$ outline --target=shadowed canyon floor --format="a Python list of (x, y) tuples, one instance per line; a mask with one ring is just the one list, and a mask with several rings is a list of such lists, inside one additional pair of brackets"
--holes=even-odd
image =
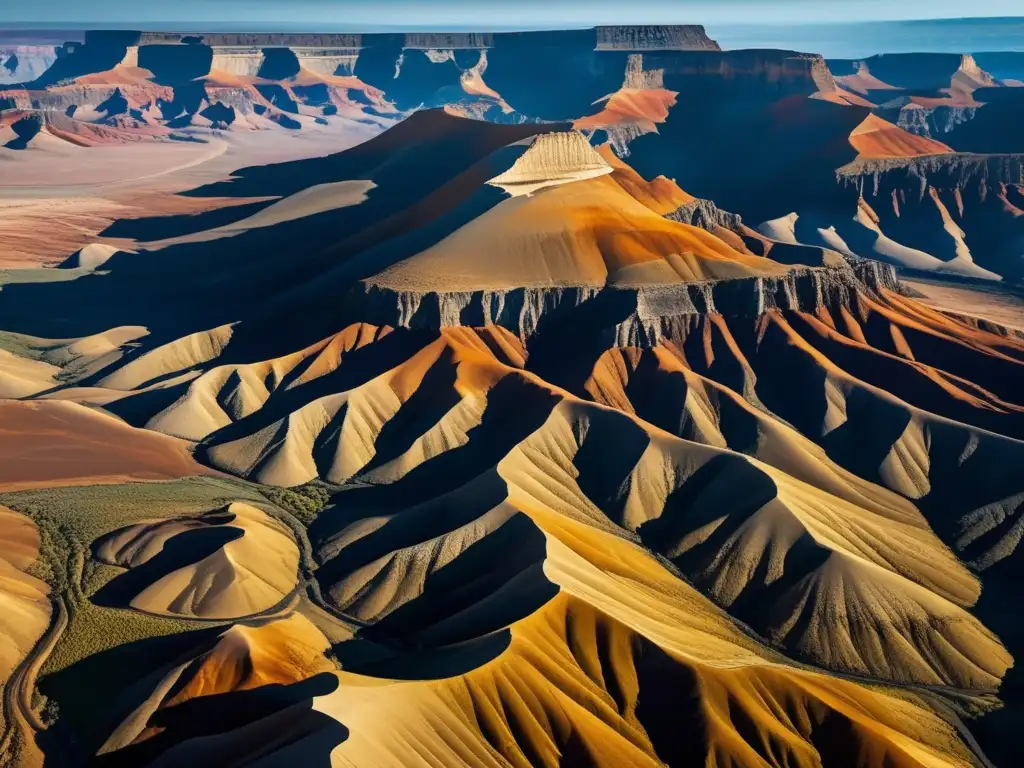
[[(975, 182), (1001, 186), (1008, 206), (1020, 191), (935, 137), (909, 131), (871, 110), (876, 91), (912, 87), (874, 61), (834, 81), (821, 57), (724, 54), (696, 28), (605, 28), (567, 35), (589, 70), (614, 58), (583, 110), (535, 94), (529, 111), (545, 121), (475, 119), (524, 109), (504, 61), (537, 45), (536, 36), (401, 36), (343, 50), (338, 39), (289, 41), (290, 59), (241, 37), (210, 40), (202, 87), (266, 89), (284, 79), (293, 95), (315, 97), (317, 84), (357, 90), (388, 66), (402, 122), (342, 152), (198, 177), (184, 195), (159, 190), (146, 217), (112, 219), (103, 241), (67, 254), (59, 267), (6, 270), (0, 300), (0, 542), (0, 763), (18, 766), (671, 766), (675, 768), (983, 768), (1012, 765), (1022, 746), (1024, 625), (1018, 615), (1024, 481), (1024, 344), (1019, 297), (960, 248), (951, 259), (970, 280), (902, 282), (895, 263), (936, 257), (897, 242), (925, 219), (960, 244)], [(798, 170), (829, 181), (830, 213), (854, 206), (844, 230), (788, 200), (766, 200), (748, 227), (747, 205), (767, 176), (713, 198), (714, 182), (687, 142), (715, 126), (682, 125), (675, 104), (692, 104), (701, 90), (744, 95), (764, 142)], [(433, 66), (461, 84), (460, 108), (414, 109)], [(949, 78), (952, 101), (993, 85), (965, 60), (920, 74)], [(161, 42), (150, 38), (109, 64), (119, 77), (145, 60), (161, 78)], [(912, 181), (924, 184), (920, 199), (892, 192), (896, 212), (915, 206), (916, 225), (880, 213), (876, 198)], [(672, 171), (690, 153), (696, 189)], [(651, 173), (659, 147), (681, 146)]]

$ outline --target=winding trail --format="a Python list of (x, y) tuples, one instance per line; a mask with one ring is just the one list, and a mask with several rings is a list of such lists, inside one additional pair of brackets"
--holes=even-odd
[(7, 759), (18, 735), (22, 736), (20, 743), (24, 750), (34, 752), (34, 757), (22, 754), (19, 760), (19, 765), (25, 766), (43, 763), (43, 754), (35, 745), (35, 734), (47, 728), (31, 703), (39, 672), (52, 652), (68, 624), (68, 611), (63, 596), (54, 601), (49, 627), (43, 635), (6, 681), (3, 692), (3, 711), (7, 721), (6, 731), (0, 744), (0, 760)]

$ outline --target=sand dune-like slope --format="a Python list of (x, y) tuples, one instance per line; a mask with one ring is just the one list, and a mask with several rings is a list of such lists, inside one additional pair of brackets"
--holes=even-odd
[(18, 334), (3, 334), (8, 349), (0, 348), (0, 398), (19, 398), (39, 394), (56, 388), (65, 383), (87, 376), (93, 371), (119, 360), (124, 346), (146, 335), (146, 329), (139, 327), (120, 327), (97, 335), (75, 339), (45, 339)]
[(673, 181), (663, 176), (659, 176), (650, 181), (646, 180), (631, 167), (617, 156), (609, 145), (603, 145), (596, 150), (612, 168), (611, 177), (634, 198), (661, 215), (665, 215), (694, 200), (693, 196), (683, 190)]
[[(544, 534), (542, 579), (556, 590), (528, 615), (507, 625), (503, 649), (492, 661), (468, 673), (435, 682), (370, 677), (344, 668), (313, 706), (325, 718), (312, 733), (302, 705), (271, 711), (257, 721), (197, 738), (197, 723), (180, 718), (162, 735), (142, 727), (148, 713), (218, 693), (244, 690), (259, 682), (287, 682), (325, 669), (315, 658), (325, 642), (305, 620), (296, 617), (254, 629), (231, 629), (197, 665), (182, 664), (154, 688), (154, 694), (108, 741), (104, 751), (138, 755), (164, 746), (160, 765), (233, 751), (294, 760), (326, 747), (335, 763), (357, 765), (405, 765), (427, 750), (427, 764), (556, 765), (569, 761), (598, 765), (657, 765), (688, 753), (696, 743), (717, 764), (815, 764), (847, 750), (865, 765), (966, 766), (971, 762), (951, 727), (914, 700), (792, 667), (744, 633), (727, 616), (620, 532), (595, 508), (580, 507), (544, 480), (552, 461), (569, 470), (573, 458), (552, 451), (552, 440), (569, 448), (588, 411), (570, 407), (552, 413), (552, 421), (500, 464), (499, 474), (520, 483), (509, 488), (509, 503), (521, 508)], [(447, 631), (473, 631), (467, 611), (450, 619)], [(521, 579), (505, 586), (505, 599), (525, 591)], [(343, 725), (347, 739), (327, 739), (333, 722)], [(434, 678), (428, 655), (413, 675)], [(386, 728), (387, 713), (401, 718), (402, 729)], [(348, 643), (362, 643), (355, 639), (336, 646), (344, 659)], [(281, 654), (281, 643), (295, 650)], [(173, 699), (166, 693), (176, 681)]]
[[(377, 475), (408, 471), (426, 459), (467, 442), (466, 432), (479, 421), (482, 403), (479, 394), (505, 373), (502, 362), (522, 363), (521, 348), (510, 334), (498, 330), (478, 332), (458, 330), (445, 333), (398, 366), (385, 370), (349, 390), (314, 399), (250, 435), (246, 433), (246, 424), (218, 433), (206, 454), (214, 464), (274, 485), (295, 485), (320, 477), (339, 484), (374, 464)], [(414, 408), (421, 408), (423, 395), (432, 406), (446, 410), (445, 418), (424, 435), (408, 436), (416, 440), (400, 455), (392, 455), (393, 466), (380, 464), (378, 438), (387, 423), (399, 417), (405, 404), (411, 401)], [(315, 382), (294, 389), (296, 397), (317, 389)], [(406, 438), (400, 434), (395, 439), (399, 446)], [(231, 439), (231, 431), (241, 434), (238, 439)], [(477, 361), (484, 363), (483, 367), (470, 364)]]
[[(48, 625), (51, 610), (47, 584), (26, 572), (39, 556), (40, 534), (35, 524), (25, 517), (5, 507), (0, 508), (0, 601), (0, 681), (5, 682), (15, 668), (31, 650)], [(5, 717), (10, 717), (10, 713), (2, 712)]]
[(374, 185), (373, 181), (346, 181), (329, 184), (315, 185), (274, 203), (251, 216), (231, 224), (172, 239), (147, 243), (146, 248), (156, 248), (192, 242), (202, 242), (242, 234), (252, 230), (271, 226), (362, 203)]
[(37, 393), (53, 387), (55, 383), (54, 377), (60, 371), (58, 367), (44, 361), (20, 356), (0, 348), (0, 398), (19, 398)]
[[(349, 727), (351, 736), (332, 753), (343, 765), (402, 765), (426, 747), (437, 764), (548, 766), (564, 764), (655, 766), (684, 760), (697, 743), (711, 765), (813, 764), (831, 748), (813, 734), (828, 723), (843, 723), (844, 736), (833, 744), (856, 755), (866, 765), (967, 765), (965, 755), (922, 745), (950, 741), (949, 727), (907, 702), (884, 696), (876, 698), (848, 684), (830, 688), (814, 676), (743, 663), (743, 651), (736, 649), (724, 667), (699, 664), (650, 640), (636, 618), (613, 618), (575, 594), (589, 574), (563, 574), (554, 570), (573, 555), (559, 552), (551, 558), (553, 579), (565, 582), (562, 593), (534, 615), (511, 627), (511, 645), (498, 660), (457, 680), (429, 686), (411, 683), (355, 688), (343, 674), (340, 688), (317, 707)], [(400, 699), (404, 730), (382, 739), (375, 724)]]
[(846, 255), (869, 258), (913, 270), (941, 273), (985, 280), (1000, 280), (999, 275), (977, 264), (965, 240), (963, 231), (954, 221), (949, 209), (934, 189), (925, 198), (933, 207), (934, 218), (919, 235), (934, 243), (942, 244), (942, 251), (952, 251), (952, 257), (944, 260), (924, 250), (906, 245), (887, 233), (878, 214), (862, 196), (857, 202), (857, 207), (853, 217), (824, 218), (812, 215), (802, 216), (794, 212), (780, 218), (764, 222), (757, 227), (757, 233), (786, 244), (825, 247)]
[[(864, 385), (833, 366), (820, 396), (832, 402), (817, 433), (802, 434), (758, 410), (740, 395), (689, 368), (699, 363), (675, 347), (656, 352), (657, 379), (617, 380), (615, 367), (592, 376), (585, 391), (607, 405), (645, 417), (691, 442), (675, 443), (640, 430), (630, 440), (628, 418), (615, 428), (613, 416), (598, 412), (592, 424), (581, 416), (562, 417), (529, 439), (552, 447), (583, 433), (595, 444), (637, 445), (621, 477), (609, 476), (601, 482), (621, 495), (617, 501), (574, 491), (573, 510), (621, 508), (616, 523), (636, 531), (647, 546), (669, 558), (711, 596), (796, 653), (831, 668), (897, 680), (987, 689), (995, 686), (1011, 661), (997, 639), (966, 611), (978, 598), (978, 583), (901, 494), (917, 499), (929, 492), (928, 421), (903, 404), (910, 422), (871, 479), (896, 492), (885, 491), (842, 467), (817, 444), (842, 427), (847, 398)], [(491, 408), (501, 408), (509, 387), (525, 387), (550, 404), (541, 383), (530, 384), (519, 355), (497, 355), (475, 332), (451, 330), (400, 365), (345, 392), (318, 397), (269, 424), (257, 411), (212, 437), (204, 453), (215, 466), (268, 483), (294, 486), (320, 477), (331, 482), (393, 483), (456, 455), (490, 432)], [(431, 574), (488, 537), (508, 535), (519, 504), (509, 505), (492, 481), (481, 476), (395, 518), (360, 519), (323, 539), (320, 554), (331, 566), (323, 571), (324, 590), (339, 608), (365, 621), (382, 619), (421, 595)], [(379, 556), (341, 565), (340, 553), (381, 536), (450, 507), (477, 510), (473, 517), (425, 539), (381, 547)], [(693, 337), (703, 355), (743, 355), (727, 327), (710, 325)], [(656, 489), (683, 466), (708, 465), (699, 485), (710, 495), (702, 503), (671, 481), (660, 493)], [(756, 424), (758, 465), (717, 449), (753, 447), (736, 442), (743, 419)], [(776, 337), (771, 324), (814, 357), (813, 344), (796, 335), (790, 320), (769, 315), (761, 335), (769, 346)], [(925, 312), (911, 338), (920, 342), (939, 332), (941, 317)], [(975, 348), (1019, 366), (994, 348), (1009, 342), (975, 331)], [(962, 390), (947, 378), (946, 397), (980, 405), (977, 392)], [(673, 517), (672, 497), (688, 497), (693, 523)], [(559, 488), (573, 487), (572, 473), (561, 476), (547, 463), (543, 474)], [(627, 391), (649, 392), (658, 399), (637, 412)], [(687, 404), (673, 417), (666, 404), (679, 398), (668, 387), (683, 385)], [(513, 449), (514, 438), (496, 434), (493, 450), (503, 454)], [(703, 518), (695, 509), (735, 509), (734, 517)], [(948, 374), (915, 362), (931, 386)], [(990, 394), (987, 407), (1018, 408)], [(426, 424), (412, 415), (426, 408), (434, 415)], [(955, 343), (969, 346), (970, 334), (962, 328)], [(620, 364), (639, 370), (649, 366), (623, 358)], [(724, 336), (720, 352), (708, 333)], [(506, 483), (529, 482), (502, 472)], [(775, 379), (750, 375), (766, 387)], [(872, 309), (883, 316), (893, 310), (877, 305)], [(295, 398), (304, 394), (301, 386), (290, 389)], [(916, 637), (908, 650), (905, 632)], [(869, 630), (861, 616), (874, 617)], [(731, 500), (729, 488), (743, 489)]]
[[(673, 574), (588, 499), (572, 476), (584, 466), (579, 452), (604, 418), (626, 419), (595, 407), (566, 403), (557, 407), (545, 424), (499, 463), (496, 471), (508, 483), (507, 504), (520, 509), (542, 533), (543, 572), (519, 577), (498, 588), (491, 605), (469, 606), (416, 636), (426, 645), (486, 629), (477, 622), (511, 599), (534, 602), (529, 615), (506, 624), (506, 646), (494, 660), (468, 673), (435, 683), (392, 680), (368, 678), (353, 670), (337, 673), (336, 689), (316, 702), (314, 709), (346, 727), (348, 738), (331, 747), (332, 760), (351, 765), (403, 765), (427, 749), (430, 764), (557, 765), (568, 760), (597, 765), (656, 765), (686, 753), (697, 743), (715, 764), (815, 764), (845, 750), (867, 765), (966, 766), (971, 762), (951, 727), (914, 700), (792, 667), (741, 630), (723, 612)], [(316, 738), (300, 730), (283, 735), (243, 727), (203, 741), (185, 738), (162, 755), (169, 762), (246, 743), (259, 752), (272, 751), (279, 760), (310, 753)], [(225, 636), (199, 669), (221, 672), (226, 688), (247, 683), (230, 660), (240, 641)], [(427, 587), (411, 601), (401, 623), (426, 619), (425, 608), (437, 602), (428, 576)], [(381, 732), (386, 713), (400, 713), (403, 729)], [(530, 587), (539, 578), (556, 591), (530, 599)], [(245, 633), (251, 655), (269, 628)], [(401, 577), (392, 569), (388, 579), (375, 579), (375, 588), (384, 589)], [(414, 675), (433, 678), (428, 656)], [(279, 664), (280, 675), (287, 675), (297, 663)], [(343, 659), (346, 654), (350, 640), (337, 646)], [(189, 682), (181, 689), (191, 695), (196, 686)], [(300, 649), (310, 643), (303, 632)], [(450, 563), (464, 563), (464, 553)]]
[(134, 428), (111, 416), (71, 402), (32, 402), (2, 401), (0, 406), (0, 487), (7, 489), (54, 485), (70, 485), (84, 482), (123, 482), (133, 480), (162, 480), (210, 473), (208, 469), (194, 461), (185, 442), (164, 435)]
[[(140, 763), (159, 753), (160, 742), (168, 736), (176, 737), (175, 729), (165, 729), (148, 724), (153, 719), (158, 719), (161, 712), (212, 696), (223, 697), (264, 687), (300, 683), (321, 672), (335, 670), (334, 665), (324, 657), (330, 643), (312, 624), (297, 613), (284, 618), (254, 625), (234, 625), (221, 634), (212, 648), (197, 658), (184, 661), (152, 681), (154, 693), (134, 710), (108, 738), (98, 753), (102, 756), (123, 749)], [(271, 729), (264, 723), (262, 731), (277, 730), (269, 741), (301, 738), (303, 732), (295, 730), (296, 718), (285, 715)], [(250, 716), (241, 701), (234, 705), (240, 717)], [(254, 740), (255, 752), (265, 749), (265, 745)]]
[[(524, 163), (523, 170), (512, 169), (491, 182), (502, 186), (514, 175), (536, 185), (535, 164), (558, 185), (506, 200), (459, 229), (434, 246), (383, 271), (370, 281), (375, 285), (404, 290), (471, 290), (539, 286), (585, 286), (667, 284), (744, 276), (782, 274), (787, 268), (774, 262), (740, 253), (705, 231), (662, 218), (609, 175), (613, 170), (593, 149), (594, 164), (603, 169), (602, 177), (573, 181), (562, 166), (579, 160), (572, 156), (546, 170), (546, 157), (531, 161), (531, 149), (516, 164)], [(590, 161), (577, 163), (584, 173), (589, 173)]]
[(114, 532), (103, 538), (95, 547), (95, 557), (101, 562), (128, 569), (127, 573), (109, 584), (108, 599), (114, 602), (124, 600), (134, 608), (150, 613), (213, 619), (234, 618), (260, 613), (279, 603), (296, 588), (299, 553), (291, 533), (285, 526), (257, 508), (241, 502), (234, 502), (221, 511), (194, 518), (137, 524)]
[[(434, 112), (350, 152), (281, 169), (250, 169), (206, 192), (279, 197), (228, 241), (180, 243), (162, 253), (189, 267), (190, 294), (161, 284), (160, 301), (201, 314), (155, 325), (124, 311), (124, 326), (93, 337), (55, 341), (4, 335), (4, 346), (31, 363), (20, 377), (52, 381), (51, 400), (0, 403), (25, 425), (2, 444), (23, 446), (52, 433), (53, 476), (142, 477), (174, 478), (200, 465), (235, 476), (136, 487), (9, 494), (4, 504), (59, 517), (46, 536), (75, 535), (68, 571), (69, 618), (40, 689), (60, 706), (51, 736), (72, 733), (82, 761), (99, 765), (614, 766), (976, 768), (1018, 713), (1015, 664), (1023, 642), (1013, 619), (1020, 554), (1021, 463), (1024, 459), (1024, 339), (996, 324), (931, 308), (906, 295), (890, 266), (857, 260), (856, 230), (794, 214), (755, 231), (662, 176), (649, 181), (569, 128), (536, 137), (525, 127), (476, 125)], [(69, 298), (84, 286), (129, 285), (136, 257), (122, 253), (110, 271), (66, 284)], [(316, 201), (363, 178), (376, 184), (357, 205), (323, 209)], [(89, 653), (97, 617), (125, 629), (132, 641)], [(79, 515), (100, 508), (117, 519), (80, 539)], [(99, 680), (110, 687), (102, 713), (75, 698)], [(252, 248), (227, 269), (218, 264), (231, 242)], [(857, 135), (889, 152), (914, 149), (886, 144), (876, 126)], [(653, 89), (661, 75), (636, 63), (637, 84)], [(143, 429), (71, 401), (95, 402)], [(291, 251), (276, 251), (300, 230), (311, 233)], [(456, 58), (445, 47), (427, 58), (439, 66)]]
[(176, 401), (151, 418), (146, 426), (150, 429), (186, 439), (197, 441), (222, 428), (261, 409), (271, 398), (330, 374), (337, 369), (345, 355), (368, 345), (386, 336), (390, 329), (361, 324), (349, 327), (332, 337), (286, 357), (256, 363), (214, 367), (189, 384), (187, 391)]
[(862, 157), (908, 157), (926, 155), (948, 154), (954, 152), (951, 148), (936, 140), (912, 134), (872, 113), (850, 134), (850, 143)]

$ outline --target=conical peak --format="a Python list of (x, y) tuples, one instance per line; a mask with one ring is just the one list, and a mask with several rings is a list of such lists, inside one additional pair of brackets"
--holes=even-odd
[(590, 144), (586, 137), (577, 131), (542, 134), (530, 140), (529, 146), (510, 168), (488, 182), (513, 195), (528, 194), (542, 188), (600, 176), (611, 172), (612, 168)]

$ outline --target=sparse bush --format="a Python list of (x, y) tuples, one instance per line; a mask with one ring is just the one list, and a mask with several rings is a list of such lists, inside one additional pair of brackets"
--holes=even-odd
[(292, 488), (284, 488), (268, 486), (259, 489), (262, 494), (270, 501), (290, 513), (305, 525), (310, 525), (329, 502), (331, 497), (331, 491), (322, 484), (316, 481)]

